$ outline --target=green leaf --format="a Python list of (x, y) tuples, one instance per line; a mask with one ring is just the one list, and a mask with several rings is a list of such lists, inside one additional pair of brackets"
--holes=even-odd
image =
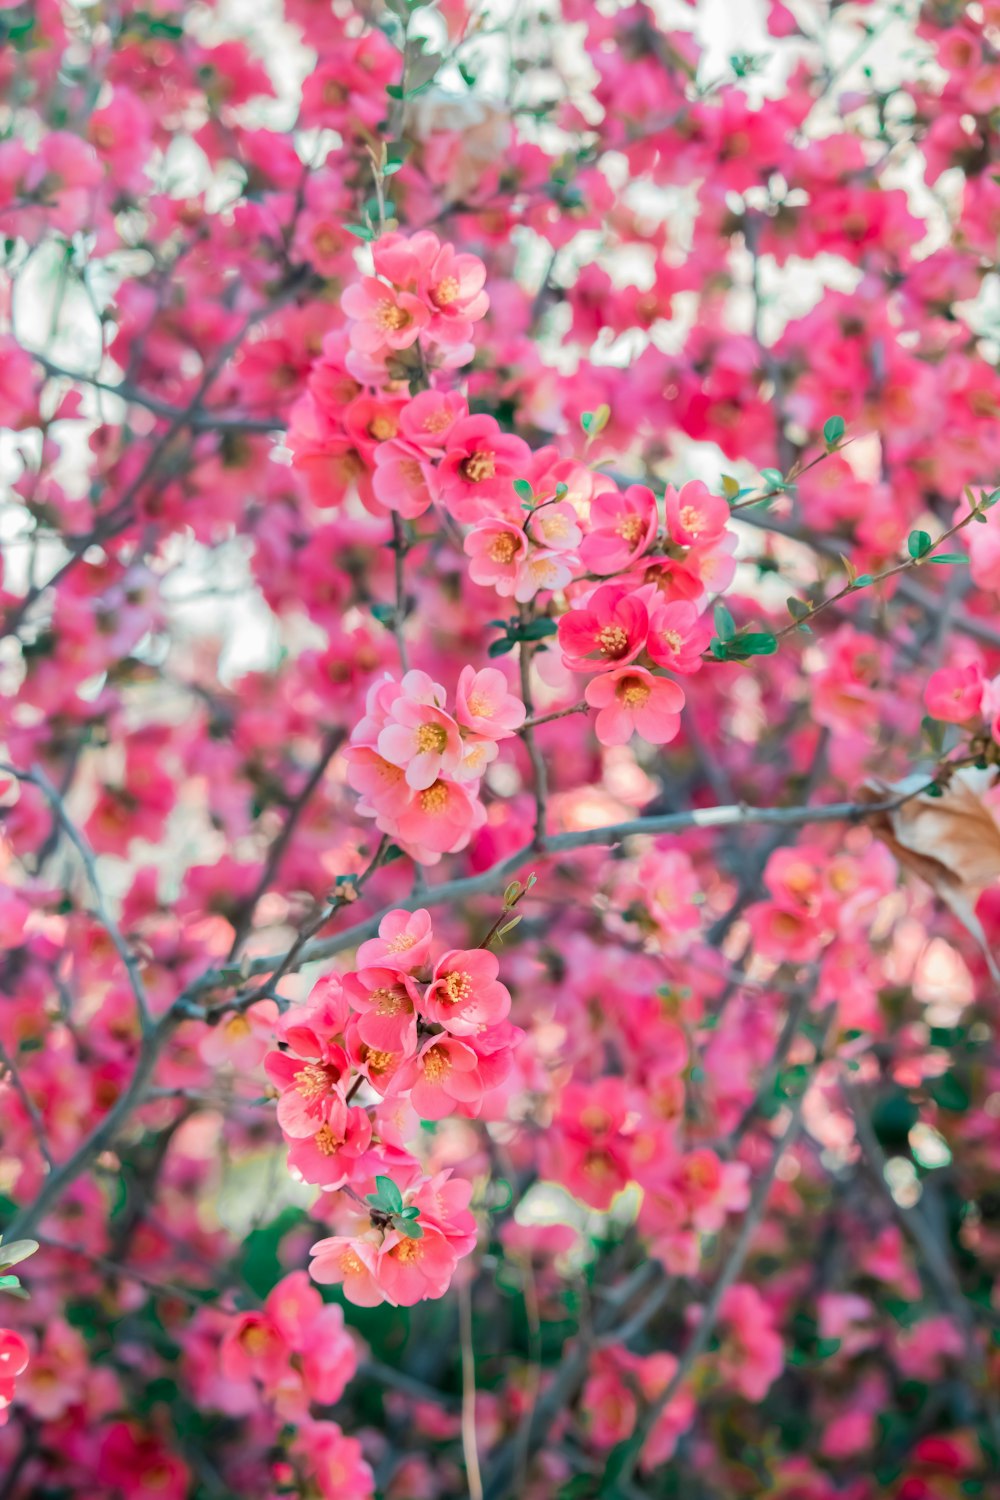
[(378, 1191), (378, 1195), (387, 1206), (389, 1211), (397, 1213), (403, 1209), (403, 1200), (399, 1189), (391, 1178), (383, 1176), (376, 1176), (375, 1180)]
[(960, 553), (948, 553), (946, 554), (935, 554), (928, 560), (934, 564), (968, 564), (969, 558), (966, 554)]
[(557, 634), (558, 628), (556, 621), (546, 616), (529, 622), (514, 632), (516, 640), (535, 641)]
[(867, 574), (859, 574), (852, 579), (851, 587), (855, 589), (861, 589), (872, 584), (874, 580), (872, 576)]
[(400, 85), (392, 84), (387, 86), (385, 91), (388, 96), (395, 100), (403, 100), (404, 92)]
[(947, 1073), (929, 1082), (928, 1089), (931, 1097), (940, 1108), (951, 1113), (963, 1113), (968, 1109), (971, 1101), (966, 1087), (954, 1073)]
[(734, 620), (728, 608), (723, 603), (717, 603), (714, 610), (714, 621), (716, 630), (720, 640), (727, 643), (733, 640), (736, 634), (736, 628)]
[(513, 651), (516, 642), (509, 637), (505, 637), (497, 641), (491, 642), (487, 649), (487, 653), (490, 658), (496, 658)]
[(836, 445), (844, 436), (847, 427), (842, 416), (835, 415), (827, 419), (823, 427), (823, 437), (828, 448)]
[(533, 489), (531, 483), (524, 479), (515, 479), (513, 482), (513, 488), (520, 499), (524, 501), (531, 501), (533, 498)]
[(741, 657), (771, 655), (777, 651), (777, 640), (774, 634), (770, 632), (753, 632), (740, 635), (731, 645), (730, 650), (731, 654)]
[(741, 489), (739, 482), (732, 476), (724, 474), (721, 478), (722, 491), (724, 498), (731, 502), (739, 496)]
[(408, 1220), (401, 1218), (395, 1218), (393, 1222), (398, 1232), (411, 1239), (419, 1239), (423, 1237), (424, 1233), (422, 1226), (417, 1222), (413, 1220)]
[(420, 1214), (420, 1208), (414, 1205), (410, 1205), (402, 1209), (398, 1216), (405, 1220), (413, 1220), (418, 1218)]
[(371, 612), (374, 618), (382, 624), (387, 626), (392, 623), (395, 613), (395, 607), (391, 605), (379, 603), (371, 606)]
[(803, 601), (791, 595), (786, 601), (786, 606), (791, 617), (798, 622), (806, 619), (811, 615), (812, 611), (809, 605)]
[(349, 233), (366, 242), (372, 241), (375, 237), (372, 229), (367, 226), (359, 225), (345, 224), (344, 227)]
[(716, 637), (711, 640), (709, 649), (714, 657), (720, 661), (727, 661), (729, 655), (727, 645), (720, 638)]
[(0, 1242), (0, 1267), (6, 1269), (23, 1261), (38, 1251), (39, 1243), (32, 1239), (21, 1239), (4, 1244)]
[(914, 530), (909, 534), (907, 545), (908, 551), (911, 558), (918, 559), (924, 556), (930, 551), (932, 544), (932, 538), (927, 532), (920, 530)]
[(6, 1276), (0, 1276), (0, 1292), (13, 1296), (21, 1300), (29, 1300), (29, 1295), (26, 1289), (22, 1287), (18, 1277), (14, 1275)]
[(601, 404), (592, 412), (584, 412), (581, 416), (581, 427), (585, 434), (591, 438), (599, 434), (606, 427), (611, 415), (610, 408), (607, 404)]
[(774, 468), (765, 468), (760, 471), (762, 478), (769, 489), (781, 489), (785, 488), (785, 479), (781, 471)]

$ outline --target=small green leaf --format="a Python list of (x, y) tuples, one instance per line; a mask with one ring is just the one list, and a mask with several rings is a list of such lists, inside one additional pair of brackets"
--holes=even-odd
[(927, 532), (920, 530), (913, 530), (908, 537), (907, 546), (910, 557), (914, 559), (919, 559), (928, 553), (932, 545), (932, 538)]
[(847, 427), (842, 416), (835, 415), (827, 419), (823, 427), (823, 437), (827, 447), (834, 447), (843, 437)]
[(515, 492), (522, 501), (531, 501), (533, 498), (533, 489), (531, 483), (524, 479), (514, 479), (513, 486)]
[(376, 1176), (375, 1180), (378, 1191), (378, 1195), (388, 1206), (389, 1211), (397, 1213), (403, 1209), (403, 1200), (399, 1189), (391, 1178), (383, 1176)]
[(853, 578), (851, 585), (853, 589), (861, 589), (870, 585), (873, 583), (873, 576), (866, 574), (859, 574)]
[(395, 612), (395, 606), (378, 603), (371, 606), (371, 612), (375, 619), (380, 623), (387, 626), (391, 624), (394, 618)]
[(607, 425), (611, 415), (610, 408), (607, 404), (601, 404), (592, 412), (584, 412), (581, 416), (581, 428), (590, 439), (599, 434)]
[(774, 468), (765, 468), (760, 471), (762, 478), (769, 489), (781, 489), (785, 488), (785, 479), (781, 471)]
[(734, 620), (728, 608), (720, 602), (716, 604), (714, 611), (714, 622), (717, 633), (721, 641), (727, 643), (733, 640), (736, 634), (736, 628)]
[(808, 618), (812, 612), (810, 606), (803, 601), (791, 595), (786, 601), (786, 606), (791, 617), (798, 622)]
[(0, 1267), (6, 1269), (23, 1261), (38, 1251), (40, 1243), (32, 1239), (21, 1239), (4, 1244), (0, 1241)]
[(487, 649), (487, 653), (490, 658), (496, 658), (513, 651), (516, 642), (509, 637), (504, 637), (497, 641), (491, 642)]
[(349, 233), (366, 242), (369, 242), (374, 239), (374, 233), (372, 229), (366, 226), (360, 225), (345, 224), (344, 227)]
[(29, 1294), (21, 1284), (18, 1277), (14, 1275), (6, 1276), (0, 1276), (0, 1292), (14, 1297), (20, 1300), (29, 1300)]
[(400, 85), (392, 84), (387, 86), (385, 91), (388, 96), (394, 100), (403, 100), (404, 92)]
[(402, 1209), (397, 1216), (404, 1220), (414, 1220), (418, 1218), (420, 1214), (420, 1209), (413, 1204)]
[(772, 632), (755, 632), (740, 635), (730, 646), (730, 653), (739, 657), (771, 655), (777, 651), (777, 640)]
[(741, 489), (739, 482), (732, 476), (724, 474), (721, 478), (722, 491), (724, 498), (731, 502), (739, 496)]
[(557, 634), (558, 628), (556, 621), (546, 616), (526, 623), (513, 633), (516, 640), (535, 641)]
[(944, 565), (953, 564), (968, 564), (969, 558), (966, 554), (960, 553), (947, 553), (945, 554), (935, 554), (928, 560), (934, 564)]
[(422, 1226), (417, 1221), (404, 1219), (400, 1217), (394, 1220), (394, 1226), (398, 1232), (410, 1239), (419, 1239), (423, 1237), (424, 1233)]
[(728, 660), (729, 654), (727, 644), (717, 637), (715, 637), (711, 640), (709, 649), (716, 660), (723, 661)]

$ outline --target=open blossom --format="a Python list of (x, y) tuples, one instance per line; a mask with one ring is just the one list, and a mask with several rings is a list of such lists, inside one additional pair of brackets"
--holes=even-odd
[(701, 670), (703, 656), (714, 633), (710, 621), (685, 599), (659, 604), (651, 611), (646, 649), (651, 660), (660, 667), (686, 675)]
[(499, 961), (496, 954), (487, 950), (452, 950), (442, 955), (435, 965), (432, 981), (422, 1002), (423, 1013), (455, 1036), (474, 1036), (505, 1019), (509, 1011), (511, 1002), (509, 991), (497, 980)]
[(379, 735), (377, 745), (379, 753), (390, 762), (404, 768), (407, 785), (416, 790), (425, 790), (442, 775), (454, 771), (461, 759), (461, 741), (458, 726), (450, 716), (432, 705), (401, 695), (392, 706), (388, 721)]
[(976, 716), (979, 712), (983, 696), (984, 684), (981, 668), (975, 662), (961, 667), (940, 668), (928, 678), (924, 692), (924, 698), (928, 712), (932, 717), (948, 722), (961, 723)]
[(436, 481), (441, 502), (459, 521), (472, 522), (509, 511), (512, 519), (520, 516), (511, 481), (527, 472), (531, 452), (522, 438), (503, 433), (495, 419), (488, 416), (473, 415), (457, 421), (447, 435), (444, 457), (436, 471)]
[(487, 667), (476, 671), (472, 666), (464, 666), (460, 675), (456, 691), (456, 718), (463, 728), (492, 739), (504, 739), (516, 733), (526, 717), (524, 703), (509, 690), (506, 679), (500, 669)]
[(616, 490), (596, 495), (591, 503), (587, 534), (580, 547), (581, 561), (590, 572), (603, 575), (620, 572), (630, 567), (652, 544), (657, 534), (659, 519), (656, 499), (652, 491), (642, 485), (631, 485), (623, 493)]
[(354, 320), (350, 329), (351, 344), (363, 354), (377, 354), (384, 350), (402, 351), (414, 344), (430, 320), (430, 315), (425, 305), (417, 298), (405, 292), (399, 292), (386, 283), (374, 277), (368, 277), (346, 288), (342, 298), (343, 310)]
[(607, 584), (596, 588), (584, 608), (572, 610), (559, 619), (558, 636), (565, 665), (576, 671), (595, 671), (619, 666), (633, 660), (644, 649), (648, 631), (648, 614), (645, 604), (623, 585)]
[(416, 1042), (416, 1018), (420, 997), (416, 986), (407, 974), (388, 968), (369, 967), (347, 977), (345, 984), (354, 1010), (359, 1015), (358, 1034), (367, 1045), (376, 1049), (407, 1053), (414, 1050)]
[(394, 910), (387, 913), (380, 921), (377, 937), (367, 940), (358, 947), (357, 962), (359, 969), (375, 966), (407, 973), (423, 967), (429, 959), (432, 939), (432, 923), (429, 911), (421, 908), (415, 911)]
[(690, 481), (678, 491), (669, 485), (664, 496), (668, 531), (672, 542), (685, 546), (705, 545), (716, 540), (726, 529), (730, 514), (729, 505), (723, 497), (713, 495), (701, 481)]
[(590, 706), (599, 710), (595, 727), (598, 738), (605, 746), (625, 744), (635, 732), (651, 743), (664, 744), (676, 737), (680, 726), (680, 714), (685, 702), (684, 692), (678, 684), (667, 678), (653, 676), (648, 670), (637, 666), (624, 666), (593, 678), (585, 690), (585, 699)]
[(515, 521), (497, 520), (485, 520), (472, 527), (463, 540), (463, 548), (470, 560), (469, 573), (474, 582), (493, 586), (501, 597), (509, 597), (514, 593), (520, 570), (529, 553), (529, 542), (522, 526)]

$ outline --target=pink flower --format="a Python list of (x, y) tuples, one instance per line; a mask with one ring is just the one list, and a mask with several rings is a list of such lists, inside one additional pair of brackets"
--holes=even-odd
[(369, 1464), (364, 1460), (361, 1442), (357, 1438), (347, 1437), (337, 1423), (330, 1421), (308, 1421), (297, 1424), (292, 1446), (307, 1472), (308, 1476), (321, 1500), (370, 1500), (375, 1492), (375, 1479)]
[(472, 1113), (481, 1100), (483, 1089), (477, 1052), (464, 1041), (445, 1033), (431, 1038), (416, 1057), (403, 1065), (396, 1077), (396, 1087), (409, 1090), (413, 1107), (422, 1119), (437, 1120), (455, 1112), (456, 1105), (467, 1106)]
[(672, 542), (684, 546), (702, 545), (715, 541), (726, 529), (730, 515), (730, 507), (724, 498), (712, 495), (705, 484), (699, 481), (690, 481), (679, 492), (668, 485), (665, 494), (667, 527)]
[(288, 1165), (303, 1181), (327, 1188), (338, 1188), (351, 1181), (358, 1171), (358, 1165), (371, 1144), (372, 1130), (370, 1117), (366, 1109), (355, 1105), (349, 1105), (338, 1094), (327, 1099), (322, 1109), (313, 1116), (311, 1122), (315, 1127), (312, 1133), (291, 1135), (288, 1144)]
[(713, 635), (712, 625), (690, 602), (678, 600), (661, 604), (650, 613), (649, 632), (646, 648), (650, 657), (658, 666), (683, 674), (690, 674), (702, 669), (702, 656)]
[(924, 698), (928, 713), (933, 718), (947, 722), (962, 723), (978, 715), (982, 702), (984, 686), (982, 672), (978, 664), (973, 662), (961, 667), (942, 668), (932, 674), (925, 685)]
[(472, 522), (514, 512), (515, 498), (511, 481), (527, 472), (531, 454), (527, 444), (521, 438), (503, 433), (495, 419), (484, 415), (475, 415), (458, 420), (447, 435), (445, 454), (437, 471), (437, 482), (441, 501), (459, 521)]
[(569, 552), (580, 546), (582, 535), (577, 514), (573, 506), (565, 501), (543, 503), (528, 514), (525, 521), (525, 530), (536, 545), (551, 552)]
[(427, 1018), (444, 1026), (447, 1031), (457, 1036), (474, 1036), (505, 1019), (510, 1010), (511, 998), (507, 988), (498, 982), (499, 961), (495, 953), (482, 949), (470, 950), (451, 950), (442, 955), (435, 966), (432, 982), (422, 1002), (422, 1011)]
[(357, 951), (356, 961), (359, 969), (377, 967), (405, 972), (411, 972), (424, 966), (429, 960), (432, 937), (432, 924), (430, 914), (425, 908), (411, 912), (400, 910), (389, 911), (382, 919), (379, 925), (377, 938), (369, 939), (360, 945)]
[(605, 575), (628, 569), (653, 544), (658, 528), (658, 511), (654, 493), (645, 486), (631, 485), (623, 492), (613, 491), (596, 495), (591, 503), (588, 532), (580, 548), (581, 561), (590, 572)]
[(431, 1227), (425, 1227), (420, 1238), (411, 1238), (394, 1230), (387, 1234), (379, 1252), (377, 1277), (386, 1299), (395, 1306), (411, 1306), (422, 1300), (441, 1297), (448, 1290), (459, 1257), (446, 1237)]
[(456, 692), (456, 718), (462, 727), (494, 740), (500, 740), (514, 735), (523, 723), (526, 716), (524, 704), (517, 696), (509, 691), (506, 679), (500, 669), (488, 667), (477, 671), (471, 666), (464, 666), (460, 675)]
[(404, 405), (400, 419), (400, 432), (403, 437), (424, 453), (438, 455), (446, 448), (448, 436), (457, 421), (468, 416), (467, 402), (460, 393), (435, 390), (428, 390), (419, 393)]
[[(392, 705), (388, 721), (378, 736), (378, 753), (391, 763), (404, 768), (407, 785), (414, 790), (424, 791), (441, 776), (453, 772), (461, 761), (462, 747), (458, 726), (448, 714), (433, 705), (405, 695), (406, 677), (403, 692)], [(408, 678), (423, 674), (407, 674)]]
[(679, 685), (667, 678), (656, 677), (641, 667), (625, 666), (593, 678), (584, 692), (587, 704), (599, 710), (595, 727), (598, 739), (606, 746), (625, 744), (635, 732), (652, 744), (665, 744), (675, 738), (680, 728), (680, 714), (685, 702), (684, 692)]
[(358, 1034), (367, 1045), (378, 1050), (409, 1053), (416, 1048), (416, 1014), (420, 997), (416, 986), (408, 975), (390, 968), (368, 967), (346, 977), (345, 986), (355, 1012), (359, 1015)]
[(394, 823), (399, 836), (404, 842), (421, 848), (433, 855), (456, 851), (465, 845), (477, 823), (476, 806), (473, 801), (474, 793), (463, 785), (438, 779), (425, 789), (417, 792)]
[(16, 1379), (26, 1370), (29, 1362), (29, 1348), (20, 1335), (10, 1329), (0, 1328), (0, 1427), (6, 1423), (15, 1392)]
[(761, 1401), (784, 1368), (784, 1353), (781, 1339), (774, 1327), (771, 1311), (755, 1287), (747, 1283), (737, 1283), (726, 1290), (721, 1303), (720, 1316), (723, 1332), (723, 1340), (718, 1359), (719, 1373), (749, 1401)]
[(471, 334), (471, 324), (485, 316), (489, 308), (489, 299), (485, 291), (486, 268), (479, 256), (456, 252), (452, 244), (443, 244), (425, 274), (422, 280), (422, 290), (434, 313), (433, 330), (435, 337), (451, 342), (466, 342)]
[(364, 354), (377, 354), (384, 350), (401, 351), (413, 345), (431, 319), (425, 305), (416, 296), (395, 289), (375, 277), (365, 277), (359, 282), (348, 286), (342, 295), (341, 304), (348, 316), (355, 320), (350, 329), (351, 346)]
[(310, 1249), (311, 1261), (309, 1273), (318, 1284), (342, 1285), (345, 1299), (357, 1306), (374, 1307), (386, 1300), (376, 1276), (378, 1260), (378, 1245), (370, 1239), (345, 1236), (333, 1236), (316, 1242)]
[(375, 468), (372, 477), (372, 487), (375, 497), (387, 508), (408, 519), (413, 519), (425, 513), (433, 502), (431, 465), (405, 442), (388, 441), (379, 444), (374, 453)]
[(591, 671), (621, 665), (634, 659), (644, 649), (648, 628), (647, 608), (640, 599), (621, 584), (605, 584), (597, 588), (583, 608), (571, 610), (558, 621), (558, 637), (565, 665), (575, 671)]
[(514, 581), (513, 596), (518, 603), (528, 603), (543, 591), (554, 591), (564, 587), (570, 582), (573, 576), (572, 558), (566, 552), (533, 548), (519, 563)]
[(466, 535), (463, 544), (464, 551), (471, 559), (469, 574), (474, 582), (493, 586), (501, 597), (510, 597), (514, 592), (519, 570), (528, 553), (528, 540), (521, 526), (510, 520), (486, 520), (477, 524)]

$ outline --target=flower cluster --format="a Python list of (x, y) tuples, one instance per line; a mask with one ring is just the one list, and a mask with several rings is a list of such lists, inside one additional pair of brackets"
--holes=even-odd
[[(343, 1232), (314, 1244), (311, 1273), (318, 1282), (343, 1284), (348, 1300), (367, 1307), (386, 1301), (402, 1306), (445, 1293), (458, 1261), (475, 1246), (475, 1222), (468, 1208), (471, 1185), (444, 1172), (428, 1177), (406, 1147), (407, 1121), (478, 1116), (487, 1093), (503, 1084), (520, 1031), (508, 1021), (511, 994), (498, 979), (499, 961), (489, 949), (447, 950), (434, 957), (430, 915), (423, 909), (390, 912), (380, 922), (378, 936), (360, 945), (356, 971), (319, 981), (307, 1003), (288, 1012), (276, 1026), (280, 1046), (265, 1057), (265, 1069), (278, 1095), (277, 1118), (289, 1148), (289, 1166), (302, 1180), (342, 1194)], [(261, 1335), (258, 1323), (247, 1324), (254, 1341)]]
[(364, 715), (353, 731), (347, 756), (349, 783), (359, 794), (358, 812), (375, 819), (377, 827), (423, 864), (436, 864), (443, 854), (462, 850), (486, 816), (478, 794), (481, 778), (498, 753), (500, 742), (515, 735), (525, 719), (525, 704), (509, 690), (506, 677), (499, 669), (464, 667), (459, 675), (452, 714), (446, 711), (446, 690), (423, 671), (409, 671), (398, 681), (388, 674), (368, 690)]

